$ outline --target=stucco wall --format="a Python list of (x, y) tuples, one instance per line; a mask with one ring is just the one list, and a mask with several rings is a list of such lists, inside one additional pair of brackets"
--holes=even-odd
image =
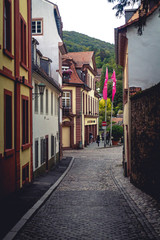
[[(48, 144), (49, 142), (48, 149), (48, 154), (49, 160), (51, 157), (51, 135), (53, 135), (56, 139), (55, 154), (59, 152), (59, 139), (57, 139), (57, 134), (59, 132), (58, 125), (58, 114), (55, 114), (55, 97), (59, 98), (53, 86), (48, 83), (41, 77), (37, 74), (34, 73), (32, 78), (32, 82), (33, 86), (37, 83), (41, 82), (45, 83), (46, 87), (48, 90), (48, 114), (46, 114), (46, 91), (44, 91), (43, 102), (43, 113), (40, 113), (40, 96), (38, 99), (38, 113), (35, 113), (35, 99), (33, 99), (33, 147), (36, 139), (38, 139), (39, 143), (39, 166), (41, 165), (40, 160), (41, 155), (40, 148), (40, 140), (41, 138), (45, 138), (46, 135), (48, 135)], [(51, 115), (51, 92), (53, 92), (53, 115)], [(33, 148), (33, 167), (35, 171), (35, 147), (34, 147)]]
[(137, 32), (137, 28), (134, 26), (128, 27), (127, 31), (128, 45), (128, 51), (129, 57), (128, 61), (129, 77), (129, 87), (141, 87), (142, 89), (143, 90), (155, 85), (155, 84), (159, 82), (160, 70), (159, 64), (160, 60), (159, 46), (160, 32), (159, 23), (160, 25), (160, 18), (158, 17), (159, 13), (157, 9), (152, 15), (147, 18), (146, 25), (144, 28), (143, 35), (138, 37)]
[(59, 77), (59, 73), (55, 71), (60, 69), (59, 68), (59, 55), (58, 42), (62, 42), (62, 41), (58, 33), (54, 15), (54, 5), (43, 0), (32, 0), (32, 18), (43, 18), (43, 35), (35, 35), (35, 37), (38, 41), (39, 42), (38, 49), (42, 52), (44, 56), (48, 57), (52, 60), (51, 67), (51, 75), (54, 79), (60, 83), (62, 82), (61, 78)]

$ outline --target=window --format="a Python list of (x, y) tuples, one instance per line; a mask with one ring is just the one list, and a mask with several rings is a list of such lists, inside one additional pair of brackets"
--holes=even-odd
[(62, 101), (62, 106), (66, 108), (71, 108), (71, 92), (63, 92)]
[(53, 92), (51, 92), (51, 115), (53, 115)]
[(51, 135), (51, 156), (55, 155), (54, 154), (54, 137), (55, 136)]
[(48, 114), (48, 89), (46, 89), (46, 114)]
[(4, 112), (5, 110), (4, 115), (4, 148), (7, 149), (12, 149), (12, 92), (8, 91), (9, 90), (4, 90)]
[(84, 115), (85, 105), (85, 96), (83, 92), (83, 113)]
[(11, 35), (11, 29), (12, 31), (11, 27), (12, 23), (11, 25), (11, 1), (9, 0), (4, 0), (4, 50), (7, 50), (10, 54), (11, 52), (11, 44), (12, 40)]
[(36, 139), (35, 142), (35, 168), (39, 167), (38, 166), (38, 139)]
[(88, 112), (88, 98), (86, 93), (86, 115)]
[(35, 34), (39, 35), (43, 34), (42, 31), (42, 19), (37, 19), (39, 20), (32, 20), (32, 34)]
[[(58, 97), (56, 93), (55, 98), (55, 114), (57, 117), (58, 113)], [(63, 101), (63, 100), (62, 99), (62, 101)]]
[(93, 104), (92, 106), (92, 96), (91, 99), (91, 115), (93, 113), (92, 108)]
[(24, 20), (23, 20), (21, 16), (20, 20), (21, 36), (20, 34), (21, 38), (20, 40), (21, 52), (21, 64), (24, 65), (22, 64), (26, 65), (26, 24)]
[(40, 97), (40, 113), (43, 114), (43, 94), (41, 94)]
[(29, 164), (26, 164), (26, 165), (22, 167), (22, 184), (24, 185), (29, 182)]
[(45, 151), (46, 147), (45, 140), (44, 138), (41, 138), (40, 142), (41, 140), (41, 163), (42, 165), (45, 161), (45, 155), (46, 149)]
[(25, 144), (29, 142), (29, 136), (28, 131), (29, 131), (28, 116), (28, 97), (24, 97), (23, 95), (22, 100), (22, 144)]
[(38, 91), (38, 84), (35, 83), (35, 94), (36, 92), (35, 97), (35, 103), (34, 101), (35, 105), (35, 113), (38, 113), (38, 93), (37, 95)]

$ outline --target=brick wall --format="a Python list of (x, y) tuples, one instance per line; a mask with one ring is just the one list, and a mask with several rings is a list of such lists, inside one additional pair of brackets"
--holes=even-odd
[(155, 197), (160, 199), (160, 82), (159, 84), (136, 95), (131, 98), (131, 159), (131, 182), (148, 193)]

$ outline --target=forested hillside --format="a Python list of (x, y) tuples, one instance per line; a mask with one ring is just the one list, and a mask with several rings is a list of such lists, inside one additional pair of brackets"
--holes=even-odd
[[(100, 92), (102, 93), (105, 77), (106, 67), (108, 67), (108, 69), (109, 79), (110, 79), (114, 69), (115, 69), (116, 73), (117, 83), (117, 90), (115, 95), (114, 104), (114, 114), (116, 115), (119, 109), (122, 109), (122, 78), (122, 70), (119, 66), (118, 69), (115, 62), (115, 52), (114, 45), (94, 38), (88, 36), (83, 34), (72, 31), (64, 31), (63, 34), (63, 39), (67, 47), (68, 52), (92, 51), (96, 52), (95, 53), (95, 57), (96, 63), (97, 68), (102, 68), (102, 72), (101, 79), (100, 83), (97, 83), (97, 87), (100, 87)], [(112, 84), (110, 81), (108, 84), (108, 96), (111, 100), (112, 96)], [(104, 113), (102, 117), (101, 115), (102, 120), (104, 120)]]
[[(107, 43), (107, 42), (96, 39), (80, 33), (72, 31), (64, 31), (63, 34), (63, 39), (67, 47), (67, 50), (70, 52), (90, 51), (94, 51), (95, 52), (95, 56), (96, 64), (97, 68), (101, 68), (106, 66), (108, 67), (109, 77), (110, 78), (114, 68), (116, 71), (116, 75), (118, 80), (122, 80), (122, 76), (121, 69), (116, 67), (115, 59), (115, 55), (114, 44)], [(103, 80), (105, 79), (102, 79), (102, 86), (103, 84)]]

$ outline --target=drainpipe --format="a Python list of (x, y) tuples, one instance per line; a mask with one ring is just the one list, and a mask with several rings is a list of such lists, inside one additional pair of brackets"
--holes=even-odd
[(61, 142), (60, 129), (60, 99), (62, 96), (61, 94), (58, 98), (58, 124), (59, 138), (59, 162), (60, 160), (62, 148), (61, 150), (61, 144), (60, 140)]
[(81, 91), (81, 139), (82, 143), (80, 148), (82, 148), (83, 144), (83, 136), (82, 123), (83, 115), (82, 117), (83, 113), (83, 104), (85, 103), (82, 103), (83, 101), (83, 95), (84, 89)]

